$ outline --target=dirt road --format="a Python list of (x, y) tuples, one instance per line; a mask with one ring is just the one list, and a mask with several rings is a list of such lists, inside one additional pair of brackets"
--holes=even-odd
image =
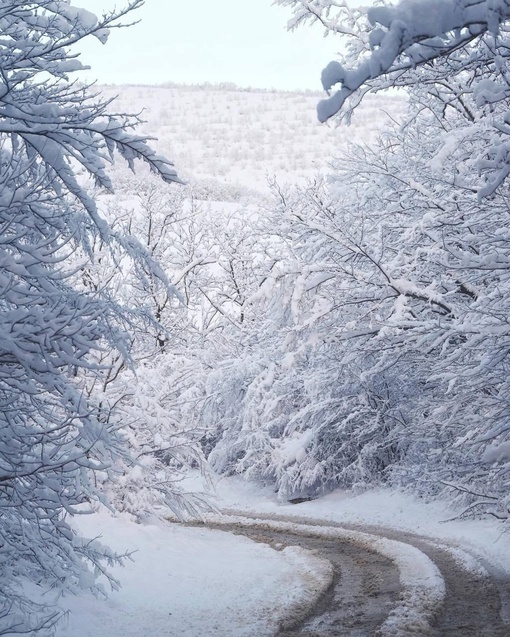
[[(308, 609), (288, 623), (280, 633), (280, 637), (373, 637), (398, 602), (401, 591), (398, 569), (392, 561), (356, 542), (317, 536), (321, 526), (335, 527), (391, 539), (417, 548), (430, 558), (439, 570), (446, 584), (446, 594), (444, 603), (434, 616), (430, 634), (440, 637), (510, 637), (510, 578), (493, 565), (477, 563), (483, 567), (478, 570), (467, 566), (458, 558), (459, 549), (439, 541), (414, 534), (376, 527), (345, 525), (277, 516), (266, 517), (262, 520), (243, 513), (229, 511), (234, 515), (243, 517), (251, 526), (228, 522), (211, 524), (212, 527), (247, 536), (257, 541), (269, 543), (276, 548), (292, 545), (315, 551), (334, 565), (334, 582), (313, 609)], [(281, 522), (305, 524), (309, 529), (308, 534), (302, 526), (299, 533), (283, 531), (272, 527)]]

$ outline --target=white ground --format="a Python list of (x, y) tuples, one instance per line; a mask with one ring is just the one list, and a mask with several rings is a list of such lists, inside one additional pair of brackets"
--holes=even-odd
[(77, 517), (77, 525), (85, 537), (102, 536), (102, 541), (117, 551), (136, 550), (134, 561), (112, 570), (122, 583), (121, 591), (111, 593), (108, 600), (99, 600), (88, 594), (78, 597), (66, 596), (59, 604), (71, 611), (67, 621), (59, 625), (57, 637), (142, 637), (150, 635), (180, 637), (216, 636), (259, 637), (273, 635), (278, 623), (295, 604), (300, 605), (329, 583), (331, 575), (329, 563), (297, 548), (289, 548), (279, 553), (265, 545), (219, 531), (183, 527), (157, 522), (141, 525), (122, 515), (114, 519), (107, 513)]
[[(58, 637), (139, 637), (147, 635), (190, 637), (209, 636), (255, 637), (274, 634), (278, 623), (294, 605), (298, 605), (329, 583), (328, 563), (298, 549), (288, 549), (278, 552), (265, 545), (218, 531), (181, 527), (155, 521), (144, 525), (135, 523), (125, 516), (113, 518), (104, 513), (77, 519), (80, 529), (87, 538), (102, 535), (103, 541), (118, 551), (137, 550), (133, 562), (114, 572), (122, 580), (122, 590), (112, 593), (106, 602), (87, 595), (64, 598), (63, 605), (71, 611), (68, 622), (59, 626)], [(216, 506), (237, 511), (258, 512), (261, 516), (282, 515), (298, 518), (302, 524), (306, 519), (375, 525), (414, 532), (448, 541), (510, 571), (510, 537), (496, 521), (444, 521), (456, 514), (443, 502), (426, 503), (406, 494), (388, 490), (375, 490), (356, 495), (337, 492), (317, 500), (296, 505), (279, 504), (268, 490), (259, 489), (238, 479), (224, 478), (216, 482)], [(391, 549), (402, 572), (408, 568), (409, 549), (400, 551), (395, 547), (381, 546), (383, 554)], [(413, 585), (412, 565), (402, 579)]]

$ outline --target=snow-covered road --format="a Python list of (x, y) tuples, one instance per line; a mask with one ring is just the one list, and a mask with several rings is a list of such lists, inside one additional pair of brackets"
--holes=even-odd
[[(371, 539), (360, 543), (365, 548), (381, 552), (393, 561), (399, 574), (401, 589), (389, 617), (378, 634), (401, 635), (431, 634), (452, 637), (508, 637), (510, 633), (510, 535), (505, 524), (489, 519), (479, 520), (459, 517), (459, 512), (449, 502), (438, 500), (429, 502), (394, 489), (375, 489), (359, 493), (338, 491), (316, 500), (294, 505), (279, 503), (270, 489), (262, 489), (235, 478), (218, 480), (216, 487), (218, 504), (225, 513), (236, 516), (243, 526), (257, 524), (286, 533), (298, 531), (300, 535), (336, 536), (340, 546), (345, 539), (360, 544), (359, 534), (367, 534)], [(357, 562), (358, 579), (384, 580), (384, 572), (374, 576), (364, 567), (368, 553)], [(356, 637), (375, 634), (360, 624), (349, 633), (345, 631), (346, 619), (337, 634)], [(303, 635), (335, 634), (332, 630), (319, 633), (316, 625), (311, 633), (305, 624), (296, 632), (288, 634)], [(345, 579), (348, 571), (353, 572), (353, 566), (344, 565), (340, 575)], [(426, 624), (410, 627), (419, 614)], [(381, 591), (374, 596), (384, 603)], [(350, 612), (348, 607), (344, 611), (346, 618)]]
[(334, 564), (334, 584), (312, 612), (305, 616), (296, 615), (294, 625), (290, 618), (280, 637), (298, 636), (331, 637), (338, 634), (344, 637), (367, 637), (371, 636), (406, 637), (410, 635), (452, 637), (507, 637), (510, 633), (510, 624), (505, 621), (510, 585), (510, 577), (503, 571), (458, 547), (412, 533), (368, 526), (351, 525), (347, 528), (335, 523), (317, 521), (304, 523), (285, 516), (271, 515), (267, 518), (244, 514), (240, 516), (211, 519), (207, 524), (277, 546), (296, 545), (313, 550)]
[(147, 519), (142, 525), (124, 514), (113, 518), (105, 512), (75, 519), (80, 531), (86, 537), (102, 536), (102, 541), (118, 551), (135, 550), (134, 561), (113, 570), (122, 583), (122, 590), (112, 593), (107, 601), (95, 599), (86, 593), (58, 600), (71, 614), (59, 627), (57, 637), (141, 637), (150, 634), (175, 637), (281, 637), (300, 636), (385, 637), (389, 636), (506, 637), (510, 634), (510, 538), (501, 524), (488, 520), (447, 520), (456, 514), (447, 503), (427, 503), (394, 490), (375, 490), (358, 494), (336, 492), (318, 500), (295, 505), (278, 503), (272, 493), (232, 478), (217, 483), (216, 504), (226, 514), (208, 517), (206, 525), (185, 526)]

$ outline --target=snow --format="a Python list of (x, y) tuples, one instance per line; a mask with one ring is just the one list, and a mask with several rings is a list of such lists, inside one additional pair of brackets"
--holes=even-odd
[(279, 552), (266, 545), (224, 532), (152, 521), (147, 524), (135, 524), (126, 514), (113, 518), (107, 513), (97, 513), (90, 516), (78, 516), (76, 523), (82, 533), (89, 537), (102, 536), (101, 541), (118, 551), (135, 550), (132, 561), (112, 570), (122, 586), (119, 592), (112, 592), (107, 600), (97, 599), (91, 595), (67, 596), (59, 603), (70, 612), (67, 620), (59, 625), (56, 637), (96, 637), (101, 634), (110, 637), (139, 637), (150, 634), (184, 637), (195, 637), (199, 635), (249, 637), (273, 635), (277, 626), (295, 607), (312, 602), (332, 580), (330, 563), (297, 547), (289, 547)]
[(506, 441), (498, 445), (489, 445), (485, 451), (482, 457), (482, 461), (486, 463), (490, 463), (499, 462), (506, 460), (510, 458), (510, 441)]
[(94, 28), (98, 21), (96, 15), (91, 12), (81, 8), (74, 7), (69, 5), (69, 1), (57, 2), (46, 3), (45, 8), (58, 14), (65, 17), (68, 21), (74, 25), (76, 22), (84, 30), (89, 31)]
[[(222, 510), (234, 515), (246, 514), (265, 519), (277, 518), (301, 525), (318, 523), (326, 525), (330, 522), (335, 524), (358, 525), (380, 531), (385, 529), (410, 533), (434, 540), (433, 544), (448, 552), (465, 570), (483, 576), (490, 574), (497, 579), (505, 579), (510, 571), (510, 536), (506, 531), (508, 526), (492, 519), (459, 519), (460, 510), (455, 509), (445, 500), (428, 501), (394, 489), (372, 489), (359, 493), (338, 490), (319, 499), (296, 504), (280, 503), (271, 489), (264, 489), (235, 477), (217, 479), (215, 504)], [(372, 548), (394, 559), (398, 566), (404, 591), (402, 602), (393, 610), (383, 628), (382, 635), (428, 634), (428, 621), (440, 605), (444, 590), (438, 573), (434, 574), (434, 564), (428, 563), (426, 556), (413, 555), (409, 545), (391, 546), (378, 545), (374, 537), (371, 541)], [(501, 616), (510, 625), (510, 593), (500, 588), (502, 605)], [(329, 531), (321, 526), (320, 532), (338, 533), (340, 529), (333, 527)], [(407, 618), (414, 623), (406, 627)], [(393, 558), (388, 551), (394, 551)]]
[(278, 451), (281, 458), (280, 462), (283, 466), (287, 466), (295, 462), (301, 463), (306, 456), (306, 450), (312, 439), (312, 431), (310, 430), (304, 432), (295, 432), (285, 440)]
[(426, 33), (431, 36), (438, 35), (452, 30), (462, 23), (464, 18), (460, 4), (457, 0), (453, 1), (449, 0), (401, 0), (397, 7), (371, 7), (368, 11), (369, 20), (374, 24), (377, 22), (387, 28), (391, 27), (392, 22), (398, 21), (404, 24), (407, 30), (413, 35)]
[[(153, 520), (141, 525), (123, 513), (114, 518), (106, 511), (76, 518), (73, 523), (86, 538), (98, 538), (117, 552), (136, 551), (123, 567), (113, 568), (113, 575), (121, 581), (121, 590), (112, 592), (107, 600), (97, 599), (85, 592), (78, 596), (67, 595), (58, 603), (71, 613), (58, 626), (56, 637), (138, 637), (149, 634), (189, 637), (200, 635), (246, 637), (272, 635), (306, 604), (311, 607), (332, 582), (332, 567), (328, 561), (297, 547), (288, 547), (280, 551), (236, 535), (199, 526), (184, 526)], [(316, 500), (294, 505), (278, 503), (273, 492), (237, 478), (217, 478), (215, 505), (235, 515), (208, 516), (209, 523), (228, 522), (245, 527), (264, 522), (272, 528), (297, 534), (346, 539), (381, 553), (395, 562), (399, 570), (402, 592), (399, 601), (377, 633), (381, 636), (402, 637), (412, 634), (432, 635), (430, 621), (442, 604), (445, 593), (444, 582), (435, 564), (418, 549), (405, 543), (359, 531), (327, 526), (327, 522), (364, 525), (402, 530), (437, 539), (437, 545), (444, 549), (447, 541), (452, 555), (466, 570), (485, 576), (487, 572), (483, 564), (496, 565), (510, 572), (510, 543), (500, 524), (487, 520), (448, 520), (456, 513), (443, 501), (427, 503), (407, 494), (387, 489), (376, 489), (357, 494), (338, 491)], [(186, 488), (192, 488), (199, 477), (191, 476), (186, 482)], [(242, 517), (241, 512), (259, 516), (252, 520)], [(285, 520), (271, 520), (272, 516), (283, 516)], [(309, 526), (319, 520), (322, 526)]]
[(442, 144), (427, 164), (434, 173), (438, 174), (442, 174), (448, 161), (450, 161), (456, 150), (460, 147), (464, 140), (477, 132), (477, 126), (465, 126), (459, 129), (448, 131), (442, 135)]
[(237, 477), (217, 479), (215, 506), (230, 512), (256, 512), (260, 515), (275, 515), (298, 519), (300, 523), (315, 520), (347, 524), (357, 524), (409, 532), (450, 544), (452, 555), (461, 555), (456, 549), (462, 549), (465, 554), (462, 560), (466, 565), (472, 559), (470, 569), (475, 570), (474, 562), (480, 570), (483, 564), (500, 568), (510, 574), (510, 535), (504, 532), (508, 526), (491, 519), (455, 519), (461, 511), (452, 508), (451, 503), (440, 499), (428, 502), (421, 498), (393, 489), (378, 488), (361, 492), (337, 490), (321, 498), (296, 504), (285, 504), (277, 501), (276, 496), (270, 489), (262, 489)]
[[(268, 526), (273, 529), (303, 535), (352, 541), (389, 558), (396, 564), (400, 575), (401, 592), (399, 600), (377, 633), (382, 637), (405, 637), (411, 634), (418, 634), (424, 636), (435, 634), (432, 622), (437, 611), (444, 601), (446, 590), (444, 581), (438, 569), (426, 555), (414, 547), (404, 543), (372, 535), (364, 532), (348, 531), (335, 527), (312, 526), (308, 525), (275, 521), (268, 521)], [(260, 525), (260, 519), (249, 520), (238, 517), (230, 517), (226, 520), (245, 527)], [(225, 520), (224, 516), (207, 516), (208, 521), (220, 523)]]
[(279, 184), (303, 183), (319, 174), (329, 172), (331, 160), (354, 139), (373, 142), (388, 120), (388, 113), (397, 118), (404, 112), (407, 102), (399, 96), (368, 97), (360, 107), (350, 129), (322, 127), (316, 121), (315, 108), (319, 93), (287, 93), (263, 91), (228, 90), (213, 86), (184, 86), (170, 85), (160, 86), (101, 86), (101, 93), (107, 98), (117, 95), (116, 108), (121, 112), (143, 112), (143, 119), (148, 121), (139, 129), (158, 140), (158, 150), (172, 158), (179, 170), (179, 175), (192, 184), (199, 194), (209, 192), (208, 201), (212, 197), (227, 201), (238, 192), (268, 193), (268, 178), (276, 178)]

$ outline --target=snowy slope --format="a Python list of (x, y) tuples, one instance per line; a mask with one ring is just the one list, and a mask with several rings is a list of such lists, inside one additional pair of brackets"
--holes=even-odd
[(390, 116), (398, 118), (405, 107), (405, 101), (401, 97), (380, 95), (372, 99), (368, 97), (358, 110), (350, 126), (321, 125), (317, 120), (316, 107), (323, 94), (308, 92), (282, 92), (243, 90), (230, 87), (177, 85), (173, 86), (104, 86), (99, 88), (106, 97), (118, 96), (114, 106), (119, 110), (142, 113), (144, 131), (158, 138), (154, 144), (158, 151), (173, 160), (180, 175), (194, 182), (201, 179), (213, 179), (222, 183), (237, 184), (265, 191), (267, 176), (276, 176), (279, 181), (294, 183), (328, 169), (329, 163), (351, 141), (373, 140)]

